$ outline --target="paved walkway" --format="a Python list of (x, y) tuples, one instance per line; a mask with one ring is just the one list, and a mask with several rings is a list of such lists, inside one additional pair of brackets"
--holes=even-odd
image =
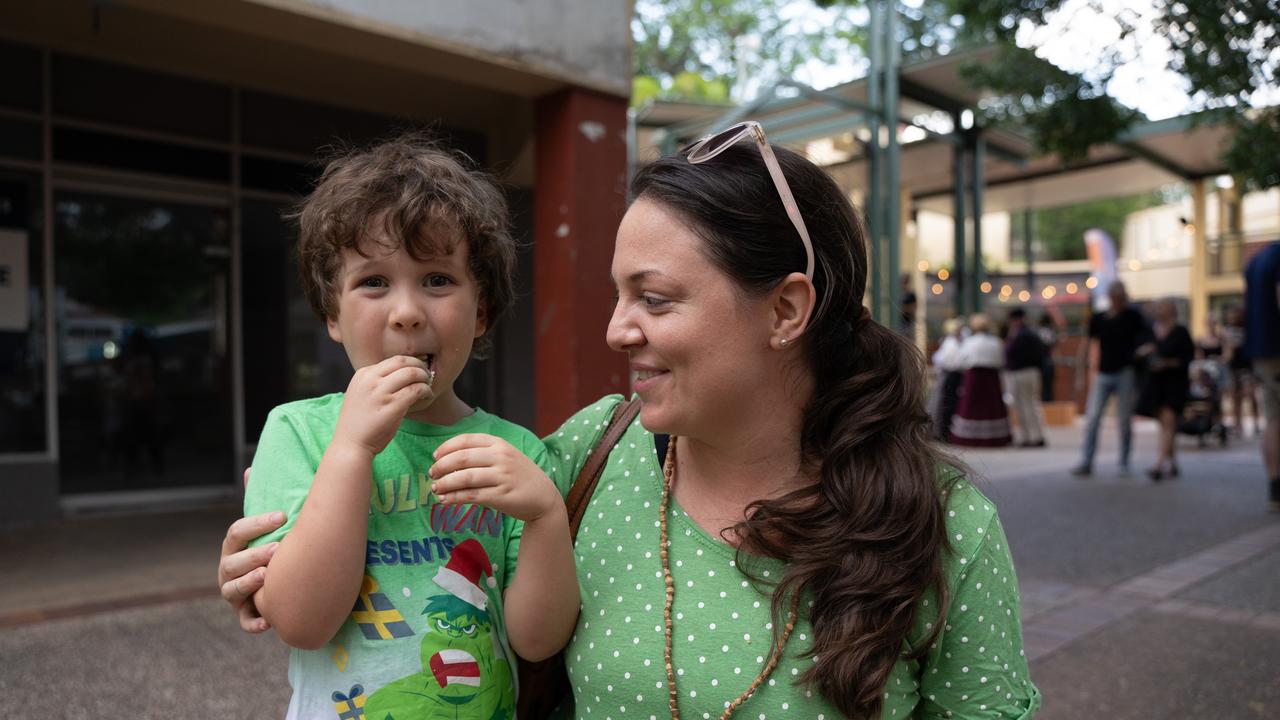
[[(1280, 516), (1265, 513), (1265, 487), (1255, 442), (1235, 440), (1228, 449), (1197, 449), (1193, 441), (1182, 439), (1182, 478), (1157, 484), (1138, 473), (1126, 477), (1114, 472), (1114, 431), (1105, 428), (1094, 476), (1084, 481), (1066, 475), (1078, 452), (1079, 429), (1053, 428), (1047, 450), (986, 450), (962, 454), (1000, 510), (1015, 557), (1022, 591), (1025, 644), (1033, 676), (1046, 698), (1040, 718), (1280, 718)], [(132, 717), (280, 717), (287, 702), (286, 649), (273, 636), (253, 637), (240, 633), (212, 587), (218, 545), (237, 508), (223, 507), (197, 511), (72, 520), (0, 537), (0, 690), (16, 706), (54, 717), (99, 718), (126, 712)], [(1135, 440), (1134, 469), (1145, 468), (1156, 442), (1152, 426), (1140, 424)]]

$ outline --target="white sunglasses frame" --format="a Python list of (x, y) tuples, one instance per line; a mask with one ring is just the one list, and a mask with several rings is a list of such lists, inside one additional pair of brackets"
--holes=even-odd
[[(691, 164), (699, 164), (709, 161), (748, 135), (754, 138), (787, 214), (801, 238), (805, 249), (807, 261), (805, 275), (812, 282), (814, 273), (815, 261), (813, 246), (807, 228), (799, 211), (798, 206), (775, 155), (770, 146), (760, 123), (753, 121), (743, 121), (721, 131), (705, 136), (692, 145), (685, 154), (687, 161)], [(727, 137), (719, 144), (706, 152), (702, 151), (710, 141), (720, 137)]]

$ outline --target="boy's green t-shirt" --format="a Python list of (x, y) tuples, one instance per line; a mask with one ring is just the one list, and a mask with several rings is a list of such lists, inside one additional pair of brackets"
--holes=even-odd
[[(327, 645), (315, 651), (292, 650), (288, 674), (293, 690), (287, 720), (318, 718), (510, 718), (515, 714), (514, 655), (507, 646), (502, 594), (514, 575), (522, 523), (483, 506), (443, 506), (433, 501), (428, 474), (434, 450), (450, 438), (464, 433), (487, 433), (506, 440), (549, 472), (548, 456), (542, 443), (530, 431), (477, 409), (472, 415), (449, 427), (404, 420), (392, 442), (373, 461), (364, 581), (350, 615)], [(281, 405), (270, 413), (261, 435), (243, 505), (247, 515), (278, 510), (286, 512), (286, 525), (254, 543), (278, 541), (293, 527), (335, 428), (344, 395), (340, 393)]]

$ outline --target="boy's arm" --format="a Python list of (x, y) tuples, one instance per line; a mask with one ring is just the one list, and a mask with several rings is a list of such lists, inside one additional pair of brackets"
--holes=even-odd
[(269, 564), (263, 587), (253, 597), (259, 611), (286, 644), (303, 649), (317, 649), (329, 641), (342, 625), (359, 594), (365, 562), (373, 458), (389, 444), (410, 406), (431, 395), (425, 363), (413, 357), (397, 356), (357, 370), (345, 394), (334, 434), (323, 456), (294, 525), (281, 542)]
[(349, 613), (359, 591), (364, 569), (373, 455), (367, 449), (334, 440), (324, 455), (292, 530), (284, 537), (271, 560), (263, 586), (254, 596), (255, 607), (286, 644), (303, 649), (315, 649), (324, 645), (337, 631)]
[(553, 509), (538, 519), (525, 522), (517, 558), (517, 571), (504, 596), (504, 602), (508, 639), (512, 648), (521, 657), (531, 661), (542, 660), (552, 656), (567, 644), (575, 628), (579, 610), (579, 589), (566, 510), (563, 503), (558, 503)]
[[(458, 435), (439, 446), (430, 472), (433, 480), (432, 491), (443, 504), (478, 503), (525, 522), (517, 556), (517, 570), (506, 590), (503, 601), (508, 640), (515, 653), (528, 660), (544, 660), (566, 646), (576, 623), (579, 606), (579, 592), (567, 514), (560, 492), (545, 472), (533, 459), (503, 440), (487, 434)], [(543, 456), (540, 442), (537, 455)]]

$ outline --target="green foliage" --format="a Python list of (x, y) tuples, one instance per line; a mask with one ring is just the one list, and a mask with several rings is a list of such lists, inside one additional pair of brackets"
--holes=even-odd
[[(947, 54), (960, 47), (994, 42), (995, 38), (988, 33), (975, 32), (974, 27), (963, 22), (945, 2), (928, 0), (910, 5), (896, 2), (898, 14), (897, 37), (903, 62), (916, 62)], [(822, 8), (865, 6), (867, 0), (812, 0), (813, 4)]]
[(1226, 162), (1239, 184), (1247, 188), (1267, 188), (1280, 185), (1280, 108), (1270, 107), (1248, 116), (1237, 116), (1236, 136), (1225, 157)]
[[(1203, 107), (1225, 109), (1217, 117), (1232, 126), (1237, 134), (1235, 144), (1223, 158), (1231, 172), (1252, 190), (1280, 185), (1280, 119), (1275, 108), (1245, 112), (1255, 92), (1276, 86), (1280, 60), (1280, 4), (1273, 0), (1153, 0), (1157, 15), (1153, 29), (1168, 40), (1172, 52), (1169, 68), (1187, 79), (1193, 98)], [(1142, 116), (1107, 99), (1105, 89), (1116, 70), (1138, 52), (1131, 39), (1125, 52), (1118, 46), (1099, 60), (1089, 78), (1042, 67), (1048, 64), (1034, 59), (1032, 49), (1018, 51), (1013, 47), (1014, 32), (1025, 21), (1041, 26), (1064, 0), (943, 0), (947, 8), (963, 17), (970, 34), (994, 38), (1007, 48), (992, 64), (966, 70), (968, 77), (1003, 96), (986, 107), (990, 121), (1016, 121), (1032, 129), (1040, 149), (1056, 152), (1069, 160), (1084, 157), (1091, 146), (1112, 140)], [(1119, 24), (1122, 44), (1137, 30), (1129, 16), (1119, 12), (1113, 19)]]
[[(832, 23), (810, 27), (784, 11), (790, 0), (637, 0), (632, 23), (634, 74), (652, 79), (658, 86), (657, 98), (714, 102), (725, 101), (737, 83), (753, 81), (759, 83), (792, 76), (796, 70), (811, 59), (831, 63), (864, 43), (862, 29), (847, 13), (836, 13)], [(746, 72), (744, 77), (737, 77), (741, 66)], [(644, 90), (651, 93), (653, 86), (646, 83)]]
[(1067, 163), (1084, 159), (1091, 145), (1109, 142), (1141, 118), (1141, 114), (1116, 102), (1106, 94), (1101, 82), (1088, 82), (1080, 76), (1063, 70), (1034, 56), (1031, 51), (1005, 44), (994, 60), (983, 65), (971, 64), (962, 67), (961, 75), (974, 84), (996, 90), (1001, 95), (984, 102), (981, 108), (989, 122), (1025, 127), (1030, 130), (1040, 152), (1057, 154)]
[(653, 77), (646, 75), (637, 75), (633, 77), (633, 84), (631, 96), (631, 105), (634, 107), (639, 107), (659, 97), (662, 91), (660, 83)]
[(1048, 16), (1062, 5), (1065, 0), (944, 0), (941, 4), (953, 14), (962, 17), (972, 31), (1002, 42), (1012, 44), (1019, 22), (1025, 19), (1036, 25), (1044, 25)]
[[(1033, 243), (1036, 249), (1035, 260), (1077, 260), (1085, 258), (1084, 232), (1091, 228), (1099, 228), (1107, 232), (1118, 244), (1122, 239), (1125, 221), (1129, 215), (1140, 210), (1164, 204), (1167, 200), (1159, 191), (1133, 196), (1103, 199), (1070, 205), (1034, 210), (1032, 216)], [(1017, 260), (1025, 260), (1025, 227), (1023, 217), (1014, 215), (1011, 236), (1011, 256)]]
[(723, 79), (707, 79), (694, 71), (683, 71), (674, 76), (671, 83), (671, 93), (681, 97), (696, 98), (710, 102), (726, 102), (729, 98), (729, 90), (728, 83)]
[[(1094, 64), (1087, 77), (1064, 71), (1035, 57), (1035, 48), (1019, 49), (1013, 44), (1017, 30), (1024, 22), (1042, 27), (1066, 0), (924, 0), (912, 3), (893, 2), (899, 14), (898, 38), (905, 62), (918, 61), (975, 43), (996, 43), (1003, 49), (993, 61), (963, 70), (964, 76), (997, 94), (979, 107), (987, 123), (1010, 123), (1030, 130), (1040, 151), (1056, 153), (1068, 162), (1086, 157), (1091, 146), (1113, 141), (1142, 117), (1137, 111), (1118, 105), (1105, 91), (1117, 69), (1137, 55), (1135, 15), (1121, 11), (1112, 18), (1120, 27), (1120, 42)], [(789, 75), (811, 59), (829, 63), (857, 51), (859, 61), (866, 56), (865, 14), (838, 13), (827, 27), (807, 28), (784, 12), (791, 0), (637, 0), (633, 28), (637, 104), (652, 98), (722, 101), (739, 82), (765, 83)], [(1244, 112), (1257, 91), (1280, 85), (1280, 3), (1276, 0), (1152, 0), (1156, 11), (1154, 31), (1168, 39), (1172, 52), (1169, 68), (1187, 78), (1192, 97), (1202, 107), (1224, 111), (1217, 116), (1234, 127), (1237, 139), (1223, 160), (1245, 188), (1256, 189), (1280, 185), (1280, 107)], [(865, 8), (868, 0), (810, 0), (815, 6), (832, 11)], [(736, 37), (757, 39), (760, 47), (746, 51), (745, 76), (740, 78)]]
[(1280, 4), (1273, 0), (1158, 0), (1161, 16), (1156, 21), (1157, 29), (1168, 38), (1175, 52), (1170, 61), (1170, 68), (1186, 77), (1194, 89), (1208, 96), (1210, 106), (1246, 105), (1252, 92), (1276, 85), (1280, 46)]

